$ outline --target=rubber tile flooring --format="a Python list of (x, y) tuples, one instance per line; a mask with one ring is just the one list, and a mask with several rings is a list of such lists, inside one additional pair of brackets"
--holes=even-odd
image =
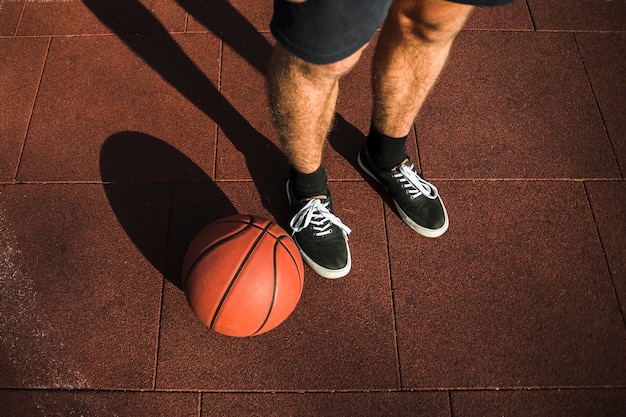
[(337, 214), (352, 230), (353, 271), (341, 280), (325, 280), (306, 268), (304, 291), (295, 311), (278, 328), (256, 337), (234, 338), (214, 333), (194, 316), (181, 289), (180, 269), (186, 247), (197, 232), (209, 222), (234, 213), (265, 215), (287, 228), (290, 214), (283, 186), (289, 169), (280, 151), (268, 108), (264, 75), (274, 42), (269, 30), (272, 1), (216, 0), (0, 0), (0, 401), (1, 416), (236, 416), (625, 417), (626, 411), (626, 1), (521, 0), (503, 8), (477, 10), (456, 41), (444, 71), (416, 121), (408, 148), (421, 170), (439, 189), (452, 220), (448, 233), (437, 239), (425, 239), (408, 230), (379, 186), (363, 178), (355, 158), (369, 127), (371, 44), (355, 69), (342, 80), (335, 121), (324, 156)]

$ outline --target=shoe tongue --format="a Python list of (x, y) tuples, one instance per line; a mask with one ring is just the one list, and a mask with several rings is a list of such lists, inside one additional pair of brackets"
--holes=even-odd
[(305, 204), (310, 201), (313, 200), (317, 199), (323, 202), (323, 201), (328, 199), (328, 196), (324, 195), (317, 195), (319, 196), (314, 196), (305, 198), (299, 201), (302, 203), (306, 203)]
[(410, 158), (408, 157), (406, 157), (401, 163), (397, 165), (393, 168), (390, 170), (394, 172), (399, 170), (400, 166), (405, 165), (408, 167), (410, 167), (412, 166), (412, 162)]

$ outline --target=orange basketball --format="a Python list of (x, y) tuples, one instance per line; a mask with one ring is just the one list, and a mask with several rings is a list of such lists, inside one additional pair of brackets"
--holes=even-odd
[(265, 218), (246, 215), (233, 215), (218, 220), (205, 227), (192, 241), (183, 260), (182, 280), (184, 292), (191, 307), (200, 320), (216, 332), (231, 336), (251, 336), (267, 332), (282, 323), (294, 310), (300, 298), (303, 288), (303, 264), (297, 245), (280, 226)]

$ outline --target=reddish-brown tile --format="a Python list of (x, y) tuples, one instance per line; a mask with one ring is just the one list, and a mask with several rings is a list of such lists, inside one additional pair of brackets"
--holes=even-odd
[(619, 164), (623, 175), (626, 170), (626, 114), (623, 110), (626, 106), (626, 67), (623, 63), (626, 56), (626, 33), (579, 33), (575, 35), (596, 98)]
[(266, 90), (265, 75), (272, 49), (269, 37), (258, 33), (239, 33), (225, 36), (222, 64), (220, 111), (216, 167), (216, 178), (220, 180), (229, 180), (252, 179), (256, 180), (273, 179), (286, 179), (288, 167), (279, 146), (279, 142), (273, 126)]
[(269, 31), (269, 24), (271, 19), (273, 4), (272, 0), (259, 0), (252, 2), (244, 0), (215, 0), (209, 3), (201, 0), (177, 0), (180, 5), (189, 13), (188, 31), (210, 31), (214, 33), (243, 32), (248, 32)]
[(4, 0), (0, 2), (0, 36), (11, 36), (15, 35), (24, 6), (25, 2), (18, 0), (12, 0), (6, 1)]
[(494, 417), (509, 416), (542, 417), (546, 416), (557, 417), (614, 417), (622, 415), (626, 407), (626, 389), (566, 389), (564, 390), (530, 390), (500, 391), (478, 391), (456, 392), (451, 393), (452, 415), (456, 417)]
[(79, 416), (125, 416), (146, 417), (158, 416), (169, 417), (173, 416), (188, 417), (198, 416), (199, 400), (200, 394), (194, 393), (133, 392), (65, 391), (37, 390), (23, 391), (15, 390), (7, 391), (0, 391), (0, 407), (4, 415), (10, 416), (31, 417), (39, 416), (54, 417)]
[[(306, 267), (305, 291), (295, 312), (278, 328), (256, 338), (236, 339), (212, 333), (194, 317), (180, 288), (180, 264), (189, 241), (207, 222), (235, 212), (265, 215), (287, 229), (290, 213), (283, 188), (288, 169), (271, 122), (264, 77), (274, 41), (268, 31), (272, 1), (213, 0), (209, 8), (201, 0), (94, 0), (44, 1), (0, 0), (0, 102), (8, 104), (0, 115), (0, 182), (39, 181), (43, 184), (0, 184), (0, 388), (0, 410), (8, 415), (334, 415), (501, 416), (616, 416), (626, 407), (625, 393), (626, 377), (624, 311), (626, 296), (625, 202), (626, 126), (623, 111), (626, 6), (621, 2), (576, 5), (553, 1), (520, 0), (508, 7), (477, 9), (457, 41), (450, 61), (418, 120), (419, 155), (413, 131), (408, 147), (418, 164), (440, 189), (451, 217), (451, 230), (435, 241), (417, 236), (401, 223), (387, 197), (381, 199), (378, 186), (363, 181), (354, 159), (369, 128), (371, 108), (370, 69), (376, 38), (354, 70), (342, 80), (335, 122), (324, 157), (338, 216), (352, 228), (353, 271), (343, 280), (324, 280)], [(214, 393), (144, 392), (153, 389), (210, 391)], [(96, 181), (104, 184), (51, 184), (46, 181)], [(75, 34), (106, 34), (94, 37), (46, 37)], [(545, 181), (537, 179), (583, 179), (587, 181)], [(273, 390), (322, 391), (277, 393)], [(400, 388), (432, 391), (394, 391)]]
[(19, 162), (39, 82), (48, 45), (48, 39), (21, 39), (0, 39), (0, 100), (3, 104), (3, 109), (0, 113), (0, 124), (2, 128), (0, 138), (0, 152), (2, 159), (0, 166), (0, 182), (4, 181), (8, 182), (13, 181)]
[[(399, 387), (384, 229), (380, 199), (370, 187), (362, 183), (331, 183), (338, 216), (355, 230), (350, 237), (353, 259), (353, 271), (341, 280), (327, 280), (306, 269), (304, 293), (293, 314), (276, 329), (257, 337), (240, 339), (222, 336), (210, 331), (194, 317), (181, 290), (168, 283), (165, 289), (156, 387), (171, 389), (232, 390), (334, 389), (393, 389)], [(271, 216), (264, 207), (258, 192), (252, 183), (234, 183), (218, 182), (220, 188), (238, 212)], [(172, 217), (179, 218), (178, 201), (173, 198)]]
[(626, 383), (625, 330), (583, 187), (580, 182), (546, 181), (460, 181), (438, 183), (450, 216), (450, 231), (436, 240), (422, 238), (409, 230), (394, 213), (387, 216), (392, 278), (394, 291), (403, 388), (480, 387), (594, 386), (621, 385)]
[(536, 26), (537, 30), (608, 31), (626, 31), (626, 4), (622, 1), (588, 1), (582, 2), (574, 0), (527, 0)]
[[(166, 277), (169, 281), (179, 287), (182, 285), (180, 275), (185, 252), (191, 241), (204, 226), (220, 218), (237, 213), (234, 205), (221, 189), (219, 185), (211, 181), (177, 184), (173, 185), (171, 214), (170, 221), (170, 230), (174, 231), (168, 239), (168, 259)], [(261, 215), (263, 213), (249, 213)], [(246, 194), (243, 198), (249, 198)]]
[(499, 7), (482, 7), (476, 8), (466, 25), (466, 29), (511, 30), (534, 30), (533, 24), (526, 2), (522, 0), (519, 0), (510, 5)]
[(620, 301), (624, 316), (626, 316), (626, 209), (624, 202), (626, 202), (626, 181), (606, 181), (598, 182), (594, 181), (586, 183), (588, 193), (597, 226), (616, 290)]
[(19, 35), (57, 35), (121, 33), (183, 32), (185, 27), (186, 12), (170, 0), (148, 0), (142, 2), (138, 0), (66, 0), (64, 1), (27, 1), (19, 31)]
[[(153, 386), (160, 308), (162, 277), (133, 244), (119, 224), (108, 203), (101, 185), (91, 184), (6, 185), (0, 191), (0, 229), (3, 285), (0, 294), (0, 346), (0, 361), (3, 371), (0, 375), (0, 387), (57, 388), (91, 388), (148, 389)], [(149, 193), (152, 206), (134, 208), (147, 214), (133, 227), (157, 230), (149, 250), (164, 260), (167, 219), (167, 206), (153, 204), (169, 198), (162, 186), (130, 190), (136, 193)]]
[(133, 131), (121, 131), (106, 138), (101, 147), (99, 158), (101, 180), (105, 183), (133, 182), (204, 181), (212, 181), (207, 173), (196, 164), (192, 159), (194, 155), (186, 155), (168, 143), (160, 139), (141, 132)]
[[(53, 38), (18, 175), (19, 180), (100, 180), (99, 160), (103, 143), (113, 136), (123, 136), (135, 131), (161, 139), (192, 159), (203, 170), (212, 176), (214, 161), (215, 121), (217, 117), (218, 94), (215, 87), (220, 53), (220, 41), (210, 34), (179, 35), (172, 38), (167, 35), (131, 35), (124, 37), (125, 45), (116, 36)], [(141, 154), (128, 157), (141, 160)]]
[(466, 179), (471, 178), (619, 178), (620, 174), (572, 35), (560, 33), (508, 32), (479, 32), (470, 31), (461, 33), (446, 69), (417, 120), (418, 143), (424, 171), (432, 178)]
[(448, 395), (443, 392), (372, 392), (370, 393), (293, 393), (283, 394), (279, 393), (255, 394), (203, 394), (202, 401), (202, 416), (218, 416), (275, 417), (282, 416), (320, 417), (353, 416), (365, 417), (369, 416), (420, 417), (450, 417)]

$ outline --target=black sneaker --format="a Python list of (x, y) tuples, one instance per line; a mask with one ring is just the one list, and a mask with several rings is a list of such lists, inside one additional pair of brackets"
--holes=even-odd
[(331, 195), (296, 201), (288, 180), (287, 185), (287, 193), (290, 205), (295, 213), (290, 223), (293, 232), (292, 236), (299, 248), (305, 262), (318, 274), (326, 278), (339, 278), (347, 275), (351, 268), (351, 257), (346, 235), (351, 232), (333, 212)]
[(449, 223), (447, 213), (436, 188), (417, 173), (412, 161), (409, 156), (400, 164), (389, 171), (379, 169), (372, 161), (364, 145), (358, 156), (358, 164), (367, 174), (384, 186), (391, 195), (402, 220), (414, 230), (421, 235), (432, 238), (439, 237), (448, 229)]

